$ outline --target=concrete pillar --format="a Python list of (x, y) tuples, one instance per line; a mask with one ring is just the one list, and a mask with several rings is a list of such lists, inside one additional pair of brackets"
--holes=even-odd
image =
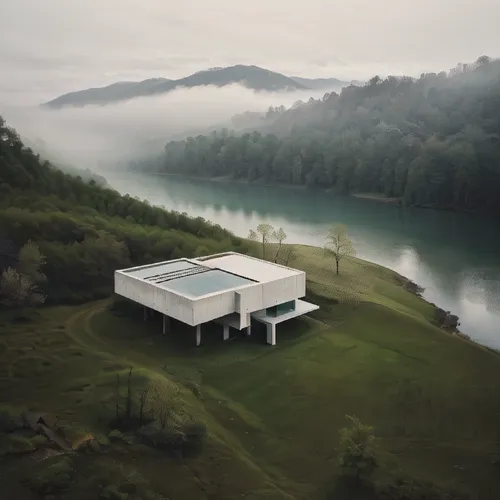
[(224, 324), (223, 327), (223, 340), (228, 340), (229, 338), (229, 326), (228, 324)]
[(249, 325), (246, 329), (246, 335), (249, 336), (251, 335), (251, 326)]
[(267, 331), (267, 343), (271, 345), (276, 345), (276, 325), (274, 324), (268, 324), (266, 325)]
[(169, 316), (165, 315), (163, 315), (163, 330), (162, 332), (163, 334), (168, 333), (171, 331), (171, 319)]
[(196, 346), (200, 346), (201, 342), (201, 324), (196, 326)]

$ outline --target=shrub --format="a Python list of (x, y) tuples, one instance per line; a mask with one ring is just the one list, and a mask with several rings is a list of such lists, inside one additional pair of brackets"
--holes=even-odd
[(3, 436), (0, 442), (0, 456), (14, 454), (21, 454), (33, 452), (35, 449), (35, 447), (31, 441), (25, 437), (8, 434), (10, 435)]
[(202, 400), (203, 400), (203, 394), (201, 388), (199, 384), (191, 380), (189, 380), (184, 384), (187, 389), (188, 389), (194, 394), (197, 399)]
[(370, 476), (377, 466), (375, 439), (373, 432), (373, 427), (362, 424), (360, 420), (354, 416), (346, 416), (351, 422), (351, 426), (340, 430), (340, 452), (339, 459), (341, 467), (348, 472), (354, 475), (357, 480)]
[(185, 425), (183, 429), (184, 435), (183, 454), (187, 454), (196, 453), (200, 452), (202, 448), (207, 434), (207, 430), (205, 424), (198, 422), (193, 422)]
[(183, 435), (178, 429), (169, 427), (163, 428), (159, 426), (156, 422), (154, 422), (140, 428), (138, 432), (139, 437), (148, 445), (161, 449), (170, 449), (175, 447), (179, 442), (183, 440)]
[(452, 488), (448, 488), (426, 481), (421, 481), (402, 475), (397, 475), (386, 482), (378, 485), (377, 490), (378, 496), (383, 500), (469, 500), (470, 496), (462, 492), (457, 491)]
[(115, 485), (107, 485), (102, 491), (100, 496), (102, 499), (109, 500), (125, 500), (129, 498), (129, 494), (127, 492), (119, 491), (118, 487)]
[(20, 429), (24, 428), (24, 421), (21, 412), (9, 406), (0, 406), (0, 431), (5, 433), (14, 431)]
[(68, 457), (62, 457), (55, 462), (49, 465), (37, 475), (28, 479), (27, 484), (31, 490), (36, 492), (41, 496), (56, 494), (68, 489), (71, 483), (74, 471), (73, 470), (71, 459)]
[(39, 434), (37, 434), (30, 440), (32, 445), (37, 449), (47, 445), (51, 442), (49, 440), (45, 435)]
[(115, 429), (108, 434), (109, 441), (114, 442), (122, 442), (128, 444), (132, 444), (132, 440), (127, 436), (120, 431)]
[(149, 424), (140, 428), (138, 434), (142, 441), (149, 445), (181, 456), (190, 455), (201, 451), (206, 435), (206, 427), (203, 423), (195, 422), (191, 422), (176, 426), (170, 426), (162, 429), (158, 424), (154, 423)]

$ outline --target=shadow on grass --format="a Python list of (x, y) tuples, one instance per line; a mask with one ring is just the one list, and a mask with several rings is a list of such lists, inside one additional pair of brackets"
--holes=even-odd
[(326, 500), (377, 500), (379, 499), (372, 484), (364, 482), (357, 482), (353, 477), (347, 476), (341, 476), (335, 478), (325, 497)]

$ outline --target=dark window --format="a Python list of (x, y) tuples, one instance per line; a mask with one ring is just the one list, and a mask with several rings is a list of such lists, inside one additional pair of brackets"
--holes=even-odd
[(295, 310), (295, 300), (293, 300), (274, 306), (270, 307), (266, 309), (266, 313), (268, 316), (272, 316), (274, 317), (279, 316), (285, 313)]

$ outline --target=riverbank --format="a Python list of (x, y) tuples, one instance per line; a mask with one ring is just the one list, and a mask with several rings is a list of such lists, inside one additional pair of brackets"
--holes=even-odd
[[(429, 321), (451, 335), (456, 335), (464, 340), (469, 341), (481, 347), (491, 350), (492, 352), (499, 353), (498, 350), (483, 345), (473, 340), (470, 336), (465, 333), (460, 331), (458, 327), (460, 324), (459, 317), (450, 311), (446, 311), (434, 303), (427, 300), (423, 297), (426, 288), (424, 288), (407, 277), (383, 266), (360, 259), (352, 256), (349, 260), (360, 263), (361, 266), (375, 266), (372, 268), (378, 268), (388, 275), (391, 273), (398, 284), (404, 289), (417, 297), (433, 308), (433, 313), (432, 317)], [(316, 259), (322, 251), (320, 247), (301, 245), (295, 245), (293, 246), (316, 255)], [(368, 282), (367, 287), (371, 286)], [(293, 265), (293, 261), (290, 265)]]
[(200, 181), (218, 184), (223, 184), (246, 185), (258, 187), (276, 187), (299, 191), (308, 190), (312, 190), (335, 194), (341, 196), (349, 196), (355, 198), (398, 207), (414, 208), (439, 211), (440, 212), (449, 212), (480, 215), (484, 212), (477, 210), (465, 210), (450, 206), (444, 206), (425, 204), (413, 204), (409, 205), (405, 203), (403, 197), (389, 197), (381, 193), (339, 193), (335, 188), (331, 187), (327, 188), (323, 187), (292, 184), (280, 182), (270, 182), (263, 179), (258, 179), (251, 181), (244, 179), (235, 179), (230, 176), (211, 177), (191, 176), (175, 173), (150, 171), (147, 175), (153, 175), (163, 177), (169, 177), (201, 182)]
[(403, 199), (395, 197), (388, 197), (382, 194), (378, 193), (351, 193), (351, 197), (352, 196), (356, 198), (368, 200), (376, 202), (400, 206), (403, 205)]
[[(276, 227), (284, 227), (289, 242), (322, 246), (327, 229), (332, 223), (339, 222), (345, 224), (361, 258), (374, 262), (406, 275), (425, 288), (425, 298), (458, 315), (462, 323), (460, 328), (482, 344), (500, 349), (500, 339), (497, 326), (500, 319), (500, 310), (486, 306), (497, 302), (494, 293), (498, 285), (500, 240), (496, 225), (485, 218), (442, 211), (406, 209), (379, 203), (302, 188), (259, 187), (240, 182), (232, 186), (226, 182), (208, 182), (198, 179), (190, 181), (177, 176), (169, 178), (164, 176), (122, 174), (110, 183), (120, 192), (148, 200), (152, 204), (206, 219), (232, 231), (238, 236), (245, 237), (264, 220)], [(478, 297), (472, 305), (470, 297)]]

